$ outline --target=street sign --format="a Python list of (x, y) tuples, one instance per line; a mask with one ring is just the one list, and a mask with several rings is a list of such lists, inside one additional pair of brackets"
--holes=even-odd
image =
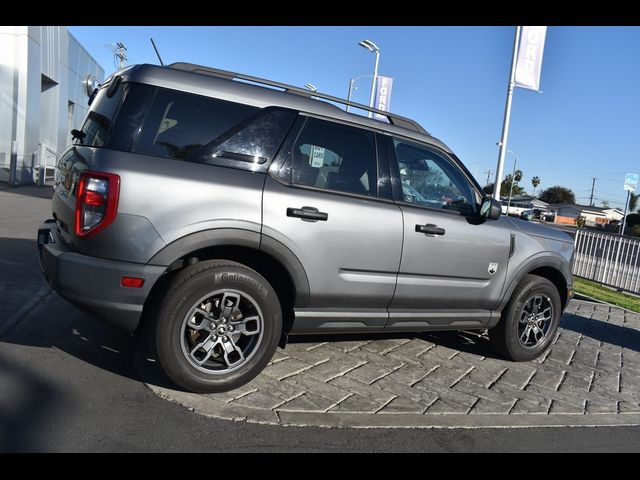
[(627, 173), (625, 176), (624, 185), (624, 190), (627, 191), (635, 192), (638, 182), (638, 174), (631, 173)]

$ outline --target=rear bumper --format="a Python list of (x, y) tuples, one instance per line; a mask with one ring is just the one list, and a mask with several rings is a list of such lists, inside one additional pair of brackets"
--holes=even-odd
[[(80, 254), (69, 249), (58, 237), (56, 224), (49, 221), (42, 225), (38, 231), (38, 246), (42, 273), (48, 283), (57, 293), (80, 309), (98, 318), (114, 325), (130, 333), (136, 329), (140, 321), (144, 304), (154, 284), (165, 271), (166, 267), (146, 265), (102, 259)], [(123, 288), (120, 283), (123, 276), (145, 278), (142, 288)]]

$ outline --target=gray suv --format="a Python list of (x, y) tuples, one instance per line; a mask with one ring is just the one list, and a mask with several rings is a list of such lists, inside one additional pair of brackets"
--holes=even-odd
[[(278, 345), (284, 347), (290, 334), (430, 331), (435, 330), (487, 330), (496, 351), (515, 362), (535, 359), (550, 345), (572, 291), (571, 259), (574, 245), (567, 234), (532, 223), (501, 216), (501, 205), (487, 196), (453, 152), (412, 120), (330, 96), (263, 79), (186, 63), (167, 66), (137, 65), (116, 72), (94, 91), (83, 127), (72, 132), (75, 141), (58, 162), (53, 199), (53, 216), (37, 231), (41, 268), (50, 286), (79, 308), (130, 332), (148, 331), (161, 367), (178, 386), (194, 392), (223, 392), (247, 383), (267, 365)], [(342, 111), (336, 104), (349, 105), (379, 119)]]

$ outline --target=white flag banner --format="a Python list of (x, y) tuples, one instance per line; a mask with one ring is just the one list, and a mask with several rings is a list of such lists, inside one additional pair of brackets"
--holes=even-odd
[(541, 70), (546, 32), (547, 26), (523, 26), (521, 36), (520, 44), (518, 50), (515, 77), (515, 85), (524, 88), (539, 91)]
[[(374, 107), (382, 111), (388, 112), (390, 107), (390, 103), (393, 84), (393, 78), (380, 75), (377, 75), (376, 90)], [(372, 117), (378, 120), (388, 121), (387, 117), (376, 113)]]

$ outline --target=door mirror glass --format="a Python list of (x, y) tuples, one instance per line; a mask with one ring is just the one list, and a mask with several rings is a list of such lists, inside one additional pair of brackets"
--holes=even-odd
[(480, 216), (493, 220), (497, 220), (502, 213), (501, 203), (491, 197), (484, 197), (481, 205), (480, 212)]

